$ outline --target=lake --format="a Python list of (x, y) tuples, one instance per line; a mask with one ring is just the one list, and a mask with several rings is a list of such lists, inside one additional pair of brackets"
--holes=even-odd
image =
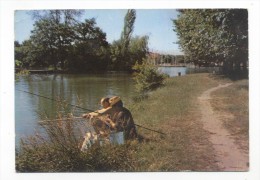
[[(24, 91), (36, 94), (56, 100), (61, 99), (66, 100), (67, 103), (78, 105), (87, 109), (94, 110), (101, 108), (99, 102), (102, 97), (113, 96), (120, 96), (126, 106), (131, 100), (134, 95), (134, 81), (130, 75), (121, 73), (110, 73), (99, 75), (77, 74), (54, 74), (50, 75), (36, 74), (32, 74), (28, 76), (20, 76), (15, 83), (15, 122), (16, 144), (19, 144), (19, 138), (34, 134), (35, 130), (39, 127), (38, 122), (44, 116), (51, 118), (56, 118), (58, 109), (59, 107), (57, 101), (53, 101), (49, 99), (23, 92)], [(73, 108), (73, 106), (68, 106), (66, 111), (73, 111), (74, 116), (80, 116), (88, 111), (77, 108)]]
[[(15, 82), (15, 123), (16, 145), (19, 145), (19, 141), (21, 137), (25, 137), (34, 134), (36, 130), (39, 126), (38, 121), (46, 116), (53, 119), (57, 118), (57, 112), (60, 112), (58, 103), (55, 101), (24, 92), (25, 91), (56, 100), (59, 99), (66, 100), (67, 103), (77, 105), (91, 110), (95, 110), (100, 108), (99, 102), (102, 97), (121, 96), (125, 106), (130, 103), (135, 94), (134, 82), (132, 78), (129, 74), (119, 73), (108, 73), (106, 74), (93, 75), (87, 74), (51, 74), (47, 75), (43, 74), (32, 74), (28, 76), (20, 76)], [(159, 71), (167, 74), (171, 77), (178, 76), (179, 74), (184, 75), (190, 73), (198, 72), (198, 70), (191, 70), (185, 67), (160, 67)], [(72, 110), (74, 116), (80, 116), (88, 111), (73, 107), (68, 105), (65, 112), (71, 112)]]

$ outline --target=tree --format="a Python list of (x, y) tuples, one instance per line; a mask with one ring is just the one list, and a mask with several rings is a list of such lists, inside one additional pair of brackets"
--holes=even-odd
[[(125, 19), (124, 29), (123, 30), (120, 39), (109, 44), (106, 39), (106, 33), (96, 26), (96, 22), (94, 18), (90, 19), (86, 19), (82, 22), (77, 19), (81, 13), (76, 10), (49, 10), (45, 11), (33, 11), (32, 15), (36, 20), (29, 40), (19, 48), (17, 42), (16, 55), (18, 57), (22, 55), (22, 63), (28, 67), (46, 68), (53, 67), (55, 70), (59, 68), (63, 70), (82, 72), (112, 70), (117, 70), (132, 71), (132, 67), (136, 62), (141, 63), (148, 51), (148, 36), (136, 37), (132, 38), (132, 34), (134, 27), (134, 22), (136, 17), (135, 10), (128, 10)], [(19, 50), (24, 52), (19, 54)]]
[(74, 34), (73, 27), (79, 21), (75, 20), (80, 16), (81, 11), (75, 10), (50, 10), (46, 11), (34, 11), (33, 15), (37, 20), (34, 25), (34, 29), (30, 38), (33, 44), (37, 49), (38, 53), (44, 54), (44, 59), (38, 59), (41, 61), (46, 61), (48, 65), (52, 65), (56, 70), (58, 65), (63, 69), (65, 68), (65, 62), (69, 59), (67, 59), (69, 51), (73, 43), (74, 38)]
[(16, 68), (24, 68), (28, 69), (29, 68), (38, 65), (42, 65), (36, 63), (40, 63), (44, 64), (44, 62), (37, 61), (36, 59), (41, 57), (40, 53), (37, 52), (36, 48), (35, 48), (30, 40), (26, 40), (25, 42), (24, 40), (22, 44), (19, 44), (19, 42), (15, 42), (15, 54)]
[(148, 43), (149, 37), (147, 36), (140, 36), (142, 37), (136, 36), (130, 40), (129, 48), (130, 60), (128, 64), (128, 68), (133, 68), (131, 67), (137, 63), (141, 64), (143, 60), (146, 56), (149, 50), (148, 47)]
[(132, 68), (136, 63), (141, 64), (143, 60), (146, 56), (148, 51), (148, 43), (149, 37), (147, 36), (141, 36), (132, 37), (132, 34), (134, 30), (134, 24), (136, 17), (136, 11), (132, 9), (128, 10), (125, 16), (124, 21), (124, 27), (119, 40), (113, 42), (111, 46), (110, 53), (111, 51), (111, 59), (112, 63), (110, 68), (118, 70), (132, 71)]
[(131, 9), (127, 11), (127, 12), (124, 19), (124, 25), (120, 40), (116, 41), (113, 42), (111, 52), (112, 56), (113, 68), (120, 70), (131, 70), (131, 67), (129, 66), (130, 58), (129, 49), (129, 45), (131, 40), (131, 36), (133, 32), (134, 28), (134, 24), (136, 17), (136, 11), (132, 9)]
[(100, 28), (96, 26), (96, 22), (94, 18), (87, 20), (86, 18), (85, 22), (79, 23), (74, 27), (75, 33), (74, 40), (73, 52), (70, 59), (68, 67), (75, 70), (79, 71), (94, 70), (103, 70), (107, 68), (109, 61), (109, 53), (108, 48), (109, 46), (107, 41), (106, 40), (106, 33), (103, 32)]
[(211, 63), (211, 62), (224, 64), (225, 73), (229, 73), (234, 71), (240, 69), (240, 64), (244, 64), (243, 65), (246, 70), (246, 66), (248, 59), (248, 13), (246, 9), (204, 9), (202, 10), (195, 9), (191, 10), (179, 10), (179, 15), (177, 20), (173, 20), (175, 27), (174, 32), (175, 30), (179, 39), (179, 43), (185, 54), (187, 60), (191, 60), (197, 63), (201, 60)]
[(125, 16), (124, 21), (124, 26), (121, 36), (122, 49), (122, 53), (123, 55), (127, 54), (128, 49), (131, 38), (131, 36), (133, 32), (134, 28), (134, 24), (136, 17), (136, 11), (132, 9), (131, 9), (129, 10), (128, 10)]
[(66, 9), (68, 10), (35, 10), (30, 13), (34, 20), (35, 19), (37, 21), (44, 20), (48, 19), (51, 20), (57, 24), (64, 22), (64, 24), (72, 26), (78, 23), (78, 21), (77, 19), (82, 15), (84, 11), (82, 10), (70, 10)]
[(30, 39), (32, 42), (34, 48), (34, 52), (38, 53), (36, 60), (41, 64), (54, 67), (55, 70), (59, 67), (63, 70), (75, 71), (79, 72), (92, 70), (99, 71), (104, 70), (108, 66), (109, 58), (108, 43), (106, 40), (106, 35), (100, 28), (96, 26), (96, 22), (94, 18), (90, 19), (86, 19), (81, 23), (78, 19), (82, 12), (78, 10), (49, 10), (47, 11), (34, 11), (33, 16), (36, 20)]

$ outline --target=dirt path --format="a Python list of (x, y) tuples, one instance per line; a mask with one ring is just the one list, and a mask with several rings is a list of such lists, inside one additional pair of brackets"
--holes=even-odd
[(209, 139), (212, 143), (216, 153), (216, 160), (221, 170), (226, 171), (248, 171), (248, 166), (247, 166), (249, 158), (247, 153), (243, 152), (234, 142), (230, 134), (222, 125), (221, 117), (233, 118), (226, 114), (219, 114), (213, 110), (212, 105), (211, 107), (210, 101), (211, 95), (210, 97), (211, 92), (218, 90), (218, 89), (227, 87), (233, 83), (227, 83), (229, 84), (221, 85), (217, 86), (206, 91), (198, 98), (200, 106), (200, 110), (202, 114), (201, 120), (203, 124), (205, 130), (209, 131), (211, 135), (210, 135)]

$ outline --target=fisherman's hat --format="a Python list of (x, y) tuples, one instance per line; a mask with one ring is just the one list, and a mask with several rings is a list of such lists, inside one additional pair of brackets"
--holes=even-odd
[(109, 100), (110, 105), (112, 106), (118, 102), (121, 101), (121, 98), (117, 96), (113, 96), (115, 97), (111, 97)]

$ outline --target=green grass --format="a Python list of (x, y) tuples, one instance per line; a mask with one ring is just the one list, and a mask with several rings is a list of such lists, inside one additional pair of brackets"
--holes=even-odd
[(168, 120), (170, 118), (176, 117), (180, 118), (188, 112), (193, 106), (192, 101), (196, 100), (197, 96), (201, 94), (203, 90), (205, 90), (216, 85), (216, 82), (210, 78), (207, 74), (198, 74), (194, 75), (189, 75), (180, 77), (172, 78), (167, 79), (165, 86), (161, 88), (156, 91), (152, 92), (147, 100), (132, 105), (131, 109), (136, 118), (140, 123), (151, 124), (161, 123)]
[(136, 123), (154, 129), (161, 131), (168, 135), (164, 136), (141, 128), (138, 129), (139, 133), (148, 139), (148, 142), (140, 144), (136, 159), (140, 159), (137, 170), (140, 171), (181, 171), (186, 170), (207, 171), (218, 170), (218, 168), (214, 162), (214, 156), (212, 148), (207, 139), (208, 133), (203, 130), (201, 122), (199, 121), (200, 115), (197, 105), (197, 97), (204, 91), (221, 83), (227, 82), (227, 79), (217, 79), (207, 74), (196, 74), (194, 75), (190, 75), (168, 79), (165, 86), (151, 93), (146, 100), (135, 104), (131, 107)]
[[(57, 129), (60, 134), (54, 135), (61, 138), (53, 138), (53, 142), (44, 141), (37, 143), (39, 138), (34, 136), (37, 140), (30, 140), (22, 146), (21, 150), (16, 153), (16, 170), (20, 172), (57, 172), (118, 171), (184, 171), (188, 170), (193, 171), (219, 171), (214, 158), (214, 153), (212, 145), (208, 140), (209, 133), (204, 131), (200, 119), (201, 115), (197, 103), (197, 98), (204, 91), (221, 83), (230, 82), (229, 80), (206, 74), (195, 74), (172, 78), (167, 79), (164, 86), (150, 93), (148, 97), (141, 101), (137, 101), (128, 107), (131, 111), (135, 120), (135, 123), (165, 133), (166, 135), (159, 134), (142, 128), (138, 128), (138, 133), (145, 138), (141, 142), (133, 141), (121, 146), (94, 147), (88, 152), (80, 152), (76, 145), (81, 141), (76, 138), (69, 138), (68, 130), (64, 131)], [(66, 141), (62, 141), (62, 137), (67, 137)]]
[(21, 148), (16, 151), (16, 171), (19, 172), (93, 172), (120, 171), (133, 170), (133, 162), (132, 154), (135, 153), (136, 146), (132, 143), (131, 147), (128, 143), (119, 146), (113, 145), (100, 146), (97, 144), (93, 145), (92, 148), (85, 152), (81, 152), (78, 146), (83, 140), (75, 136), (75, 128), (69, 125), (70, 122), (66, 121), (63, 127), (53, 123), (48, 125), (44, 125), (49, 136), (49, 138), (44, 138), (41, 136), (37, 135), (24, 139), (21, 144)]

